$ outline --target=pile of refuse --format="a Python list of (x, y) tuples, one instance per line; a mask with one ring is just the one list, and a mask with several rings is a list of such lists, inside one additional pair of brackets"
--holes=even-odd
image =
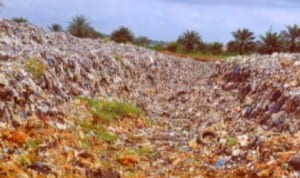
[[(5, 142), (1, 144), (0, 159), (16, 162), (20, 174), (32, 176), (42, 174), (57, 176), (66, 174), (67, 166), (52, 165), (58, 161), (46, 164), (49, 153), (38, 159), (28, 158), (31, 133), (39, 127), (43, 130), (34, 134), (47, 136), (55, 133), (59, 133), (69, 139), (85, 141), (82, 134), (75, 137), (68, 135), (68, 128), (79, 129), (74, 118), (87, 118), (91, 117), (85, 109), (78, 105), (77, 96), (115, 100), (131, 103), (140, 108), (151, 121), (152, 125), (146, 127), (143, 121), (133, 119), (131, 127), (139, 126), (122, 132), (121, 123), (109, 126), (110, 130), (120, 134), (120, 138), (113, 146), (110, 154), (124, 146), (133, 147), (137, 145), (149, 148), (149, 155), (129, 160), (131, 167), (127, 169), (128, 164), (122, 164), (115, 162), (107, 168), (115, 170), (111, 172), (97, 169), (105, 167), (102, 159), (95, 160), (99, 155), (91, 149), (89, 154), (78, 144), (67, 142), (73, 146), (60, 148), (68, 152), (73, 150), (72, 154), (60, 153), (73, 156), (67, 164), (84, 169), (76, 157), (91, 158), (92, 168), (86, 169), (77, 175), (92, 177), (110, 177), (117, 176), (128, 177), (130, 172), (138, 172), (139, 177), (264, 177), (300, 177), (300, 54), (283, 54), (240, 56), (229, 58), (223, 61), (200, 62), (195, 60), (179, 58), (129, 44), (119, 44), (112, 42), (106, 42), (101, 39), (80, 39), (63, 32), (52, 32), (27, 23), (18, 23), (0, 18), (0, 117), (2, 132), (0, 136)], [(47, 149), (52, 150), (58, 141), (51, 138), (37, 142), (41, 145), (34, 148), (36, 152)], [(0, 174), (5, 170), (10, 171), (1, 164)], [(104, 147), (94, 142), (98, 150)], [(26, 168), (38, 173), (26, 172)], [(27, 150), (25, 157), (21, 149)], [(55, 128), (48, 128), (47, 123)], [(129, 125), (123, 124), (123, 129)]]

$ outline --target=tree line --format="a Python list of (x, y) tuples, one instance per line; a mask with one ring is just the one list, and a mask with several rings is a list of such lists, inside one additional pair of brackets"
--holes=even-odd
[[(238, 54), (242, 55), (254, 53), (269, 54), (276, 52), (300, 52), (300, 27), (296, 24), (287, 26), (284, 30), (279, 33), (271, 30), (268, 31), (264, 34), (256, 37), (253, 32), (246, 28), (239, 29), (231, 33), (233, 38), (233, 39), (226, 44), (218, 42), (208, 43), (203, 41), (199, 33), (193, 30), (188, 30), (179, 35), (176, 41), (167, 43), (163, 43), (151, 44), (151, 40), (145, 36), (135, 37), (134, 33), (129, 28), (122, 26), (115, 30), (110, 35), (106, 35), (95, 30), (91, 25), (88, 19), (84, 15), (74, 16), (69, 23), (65, 31), (60, 24), (54, 23), (48, 28), (52, 31), (57, 32), (67, 31), (73, 35), (82, 38), (106, 38), (119, 43), (132, 43), (136, 45), (147, 47), (151, 47), (152, 49), (163, 50), (180, 53), (193, 53), (197, 52), (204, 53), (209, 53), (215, 55), (223, 53)], [(21, 17), (12, 19), (17, 22), (27, 22), (27, 20)]]
[(225, 46), (219, 42), (207, 43), (203, 42), (198, 32), (194, 31), (187, 31), (180, 35), (175, 43), (169, 45), (168, 49), (172, 51), (190, 52), (195, 51), (209, 52), (217, 54), (222, 52), (222, 50), (225, 47), (226, 52), (231, 53), (241, 54), (241, 55), (253, 53), (270, 54), (274, 52), (300, 52), (300, 28), (298, 25), (294, 24), (295, 25), (287, 26), (285, 30), (284, 30), (279, 33), (270, 31), (267, 31), (264, 35), (260, 35), (257, 40), (253, 32), (246, 28), (240, 29), (232, 33), (233, 40), (229, 41)]

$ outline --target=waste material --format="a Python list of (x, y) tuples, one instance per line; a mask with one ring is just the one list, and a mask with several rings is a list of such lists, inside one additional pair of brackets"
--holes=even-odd
[[(0, 18), (0, 135), (1, 139), (0, 150), (0, 177), (150, 177), (297, 177), (299, 170), (300, 131), (300, 54), (275, 53), (271, 55), (256, 55), (231, 57), (223, 61), (200, 62), (195, 60), (179, 58), (129, 44), (119, 44), (98, 39), (80, 39), (63, 32), (51, 32), (28, 23), (18, 23)], [(138, 116), (129, 115), (109, 121), (100, 121), (93, 117), (93, 107), (81, 101), (78, 96), (89, 98), (128, 103), (141, 109), (144, 115)]]

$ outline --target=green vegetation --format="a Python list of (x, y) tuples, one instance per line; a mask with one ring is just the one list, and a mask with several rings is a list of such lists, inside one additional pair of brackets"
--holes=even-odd
[(261, 35), (260, 38), (260, 40), (258, 44), (260, 53), (271, 54), (274, 52), (278, 52), (282, 51), (282, 49), (283, 39), (281, 35), (275, 32), (268, 31), (265, 35)]
[(237, 138), (235, 137), (228, 136), (226, 139), (226, 145), (230, 147), (232, 147), (237, 144)]
[(234, 40), (229, 42), (227, 45), (227, 47), (228, 51), (233, 52), (237, 52), (242, 55), (247, 53), (252, 52), (255, 50), (255, 44), (254, 40), (255, 38), (254, 33), (249, 30), (250, 29), (239, 29), (235, 32), (232, 32), (232, 36), (234, 37)]
[(177, 52), (181, 51), (181, 47), (180, 44), (179, 44), (176, 42), (172, 42), (170, 43), (166, 46), (166, 50), (173, 52)]
[(287, 29), (279, 33), (268, 31), (266, 34), (259, 36), (259, 40), (255, 41), (255, 36), (253, 32), (246, 28), (240, 29), (231, 33), (234, 39), (228, 42), (224, 48), (223, 44), (218, 42), (208, 43), (202, 42), (200, 35), (195, 31), (187, 31), (178, 37), (178, 40), (175, 42), (171, 42), (166, 45), (147, 46), (151, 49), (159, 51), (170, 52), (175, 55), (183, 57), (188, 56), (198, 60), (223, 59), (231, 56), (240, 55), (248, 55), (257, 52), (261, 54), (270, 54), (274, 52), (300, 52), (300, 27), (296, 24), (291, 26), (287, 26)]
[(108, 42), (111, 41), (110, 37), (108, 36), (104, 36), (103, 39), (104, 42)]
[[(112, 101), (92, 99), (84, 97), (78, 97), (78, 99), (82, 101), (86, 104), (94, 119), (93, 121), (87, 120), (79, 121), (78, 123), (85, 134), (85, 138), (81, 141), (81, 146), (84, 148), (88, 148), (90, 147), (89, 142), (89, 137), (87, 137), (88, 134), (92, 132), (99, 140), (107, 142), (113, 142), (117, 139), (117, 135), (109, 131), (104, 127), (106, 122), (106, 123), (115, 119), (120, 119), (125, 116), (131, 116), (136, 117), (141, 115), (142, 113), (140, 109), (130, 104), (125, 103), (116, 101)], [(101, 124), (97, 121), (106, 121)]]
[(56, 23), (52, 24), (49, 28), (48, 26), (49, 30), (51, 30), (53, 32), (63, 32), (64, 31), (61, 25)]
[(25, 143), (25, 147), (28, 149), (30, 149), (34, 150), (38, 147), (38, 143), (35, 141), (30, 139)]
[(195, 50), (200, 49), (204, 47), (204, 45), (198, 32), (194, 31), (190, 31), (188, 30), (178, 37), (177, 43), (182, 45), (184, 50), (184, 52), (190, 52)]
[(90, 137), (88, 136), (84, 136), (83, 140), (82, 138), (80, 142), (80, 147), (83, 149), (89, 150), (92, 145), (91, 144)]
[(133, 105), (127, 103), (115, 101), (102, 100), (92, 99), (84, 97), (80, 97), (78, 98), (86, 102), (88, 106), (90, 111), (95, 119), (100, 119), (106, 121), (110, 121), (114, 119), (119, 119), (125, 116), (131, 116), (136, 117), (141, 115), (142, 111), (138, 108)]
[(282, 36), (283, 36), (285, 41), (286, 41), (288, 45), (288, 51), (293, 52), (300, 52), (300, 46), (299, 42), (300, 38), (300, 27), (298, 25), (294, 24), (293, 26), (287, 26), (287, 30), (286, 30), (282, 32)]
[(125, 43), (130, 42), (131, 44), (134, 40), (135, 39), (134, 35), (127, 27), (121, 26), (120, 28), (112, 32), (111, 36), (111, 40), (112, 40), (118, 43)]
[(209, 43), (204, 46), (206, 46), (206, 50), (212, 54), (214, 55), (218, 55), (222, 53), (223, 51), (223, 44), (218, 42), (213, 42), (215, 43)]
[(190, 57), (196, 59), (201, 59), (205, 60), (206, 59), (208, 60), (213, 59), (222, 60), (229, 57), (235, 56), (237, 55), (236, 53), (222, 52), (218, 54), (214, 54), (210, 52), (206, 52), (196, 51), (197, 52), (192, 52), (187, 54), (189, 58)]
[(82, 38), (97, 38), (102, 36), (101, 33), (97, 32), (90, 24), (90, 23), (86, 17), (82, 15), (80, 15), (75, 17), (74, 17), (70, 23), (67, 29), (68, 32), (77, 37)]
[(43, 75), (45, 71), (45, 64), (38, 58), (35, 57), (28, 59), (26, 63), (26, 70), (31, 73), (34, 78), (36, 79), (40, 79)]
[(137, 155), (144, 156), (149, 156), (149, 155), (152, 151), (150, 147), (144, 146), (145, 147), (141, 147), (137, 149), (136, 148), (136, 152), (139, 154)]
[(132, 155), (133, 156), (137, 156), (140, 154), (137, 152), (138, 151), (132, 148), (125, 148), (125, 149), (120, 151), (120, 152), (117, 153), (117, 158), (120, 159), (125, 156)]
[(165, 49), (165, 46), (162, 44), (151, 44), (147, 46), (147, 48), (157, 51), (161, 51)]
[(21, 154), (17, 159), (22, 165), (27, 167), (28, 166), (32, 163), (31, 162), (29, 158), (27, 158), (29, 157), (24, 154)]
[(150, 40), (146, 37), (145, 36), (141, 36), (139, 37), (134, 40), (134, 44), (136, 45), (145, 47), (149, 45), (150, 44)]
[(121, 62), (122, 61), (122, 57), (119, 55), (115, 55), (115, 57), (114, 57), (116, 61)]
[(15, 17), (11, 19), (13, 21), (19, 23), (28, 23), (28, 20), (26, 18), (20, 17)]
[[(257, 37), (249, 28), (240, 28), (230, 34), (232, 34), (233, 39), (225, 45), (219, 42), (215, 42), (209, 43), (202, 41), (201, 36), (197, 31), (192, 30), (188, 30), (179, 35), (176, 41), (167, 42), (161, 41), (155, 41), (150, 39), (145, 36), (140, 36), (136, 38), (133, 32), (129, 28), (122, 26), (112, 32), (111, 35), (106, 35), (96, 31), (91, 25), (87, 18), (82, 15), (78, 15), (71, 20), (66, 30), (73, 35), (82, 38), (96, 38), (101, 37), (105, 43), (112, 40), (118, 43), (131, 43), (135, 45), (145, 47), (153, 50), (160, 51), (173, 55), (184, 57), (192, 57), (196, 59), (206, 60), (211, 59), (223, 59), (230, 56), (239, 55), (248, 55), (253, 53), (268, 54), (275, 52), (300, 52), (300, 27), (296, 24), (287, 26), (286, 29), (278, 33), (270, 30), (264, 34)], [(64, 31), (60, 24), (54, 23), (48, 28), (54, 32), (59, 32)], [(25, 18), (21, 17), (11, 19), (19, 23), (29, 22)], [(119, 56), (114, 58), (119, 62)], [(0, 0), (0, 6), (4, 4)]]
[[(88, 133), (92, 131), (96, 136), (98, 139), (103, 141), (110, 142), (114, 142), (117, 138), (117, 136), (113, 133), (109, 132), (106, 128), (98, 124), (93, 124), (92, 122), (85, 120), (80, 124), (84, 133), (88, 134)], [(87, 138), (82, 142), (83, 144), (83, 146), (88, 147)]]
[(108, 131), (103, 127), (99, 125), (97, 125), (97, 127), (95, 129), (95, 133), (98, 139), (108, 142), (114, 142), (117, 138), (117, 136), (115, 134)]

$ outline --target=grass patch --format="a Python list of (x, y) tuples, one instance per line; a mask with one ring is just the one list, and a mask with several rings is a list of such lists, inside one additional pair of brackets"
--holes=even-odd
[(135, 149), (131, 148), (125, 148), (125, 149), (117, 153), (117, 158), (120, 159), (125, 156), (139, 156), (139, 154)]
[(28, 167), (31, 163), (30, 159), (28, 158), (29, 157), (23, 154), (21, 154), (17, 159), (22, 165)]
[(129, 175), (125, 177), (127, 178), (144, 178), (145, 177), (143, 173), (138, 171), (133, 171), (135, 172), (131, 172), (128, 174)]
[(129, 116), (136, 117), (140, 116), (142, 113), (142, 111), (134, 105), (122, 102), (116, 101), (100, 100), (87, 98), (85, 97), (79, 97), (80, 100), (85, 101), (89, 108), (89, 110), (92, 114), (95, 120), (96, 119), (101, 119), (105, 121), (110, 121), (115, 119), (119, 119), (125, 116)]
[(108, 142), (115, 142), (117, 138), (117, 136), (113, 133), (106, 130), (106, 128), (104, 128), (104, 127), (100, 125), (96, 125), (94, 129), (94, 131), (98, 139)]
[(25, 148), (34, 150), (38, 147), (38, 143), (35, 141), (31, 139), (29, 139), (25, 144)]
[(105, 37), (104, 36), (103, 41), (106, 43), (111, 41), (111, 40), (109, 36)]
[(121, 62), (122, 62), (122, 57), (119, 55), (115, 55), (114, 57), (116, 61)]
[(192, 52), (187, 54), (189, 57), (197, 59), (205, 59), (207, 60), (212, 59), (219, 60), (223, 60), (229, 57), (236, 56), (237, 56), (237, 54), (225, 53), (216, 54), (208, 53), (200, 52), (196, 51), (198, 52)]
[(141, 147), (136, 150), (137, 153), (141, 156), (148, 156), (152, 151), (153, 150), (149, 147), (143, 146), (145, 147)]
[(84, 149), (89, 150), (91, 147), (92, 146), (91, 143), (89, 136), (87, 136), (85, 135), (83, 139), (81, 139), (80, 143), (80, 147)]
[[(107, 142), (112, 142), (116, 141), (117, 137), (114, 133), (110, 132), (105, 128), (102, 126), (97, 124), (93, 124), (93, 123), (87, 120), (85, 120), (80, 124), (82, 129), (85, 134), (90, 134), (88, 133), (93, 132), (99, 140)], [(88, 138), (86, 138), (82, 140), (82, 146), (88, 148), (89, 148)]]
[(27, 60), (26, 65), (26, 70), (31, 73), (34, 78), (36, 79), (40, 79), (43, 75), (45, 71), (45, 65), (40, 59), (33, 57), (35, 58), (31, 58)]
[(230, 147), (232, 147), (237, 144), (237, 138), (235, 137), (228, 136), (226, 139), (226, 145)]

